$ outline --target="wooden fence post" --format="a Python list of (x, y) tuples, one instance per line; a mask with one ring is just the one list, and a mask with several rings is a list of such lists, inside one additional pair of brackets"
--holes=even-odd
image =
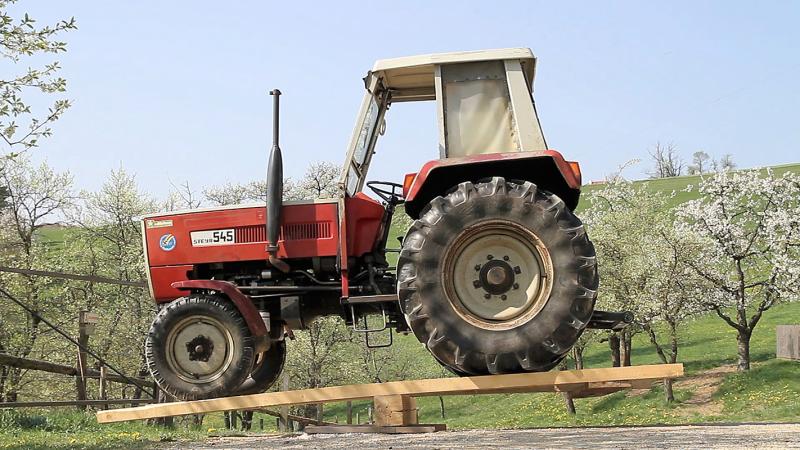
[[(108, 384), (107, 375), (107, 366), (100, 366), (99, 390), (99, 399), (104, 400), (108, 400), (107, 393), (107, 382)], [(100, 407), (103, 409), (108, 409), (108, 404), (105, 404)]]
[[(285, 432), (290, 431), (288, 421), (289, 409), (288, 405), (280, 407), (279, 427), (279, 431)], [(289, 391), (289, 377), (285, 372), (282, 376), (281, 384), (282, 382), (281, 389), (283, 391)]]
[[(87, 353), (80, 347), (78, 347), (77, 362), (78, 373), (76, 377), (76, 384), (77, 400), (81, 401), (87, 399), (86, 381), (87, 362)], [(88, 346), (89, 336), (93, 330), (96, 322), (96, 317), (85, 310), (80, 310), (78, 320), (78, 329), (79, 333), (78, 340), (79, 344), (84, 348)], [(86, 405), (77, 407), (82, 410), (86, 410)], [(95, 319), (90, 323), (89, 319)]]

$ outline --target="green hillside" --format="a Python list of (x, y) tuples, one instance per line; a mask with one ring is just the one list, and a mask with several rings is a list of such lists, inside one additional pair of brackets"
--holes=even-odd
[[(658, 179), (649, 179), (634, 181), (634, 184), (648, 183), (648, 187), (651, 191), (668, 193), (675, 192), (675, 196), (672, 203), (676, 205), (686, 201), (695, 199), (699, 197), (696, 189), (691, 192), (685, 191), (688, 186), (696, 187), (699, 183), (701, 179), (701, 175), (687, 175), (683, 176)], [(761, 173), (765, 173), (769, 168), (777, 177), (784, 173), (789, 172), (800, 174), (800, 163), (793, 163), (773, 166), (761, 169)], [(582, 194), (585, 195), (602, 188), (604, 183), (584, 185), (582, 189)], [(585, 206), (585, 203), (579, 206), (578, 210)]]

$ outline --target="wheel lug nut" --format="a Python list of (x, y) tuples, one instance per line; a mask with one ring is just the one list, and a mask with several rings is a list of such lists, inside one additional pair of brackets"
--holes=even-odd
[(487, 256), (487, 260), (491, 260), (494, 259), (494, 256), (490, 254), (488, 255)]
[(486, 299), (490, 299), (491, 297), (491, 295), (487, 293), (488, 294), (484, 294), (484, 298)]
[(519, 289), (519, 285), (518, 283), (514, 283), (512, 287), (516, 290), (517, 289)]
[(514, 269), (514, 273), (516, 274), (520, 274), (521, 272), (521, 270), (519, 266), (515, 266)]
[(477, 272), (478, 271), (481, 269), (481, 265), (477, 264), (476, 264), (474, 268)]
[(479, 280), (474, 280), (473, 283), (474, 288), (479, 288), (481, 285)]
[(503, 294), (502, 296), (501, 294), (501, 300), (505, 301), (507, 299), (507, 295)]
[(505, 255), (507, 256), (503, 256), (503, 260), (505, 261), (509, 261), (510, 257), (509, 259), (509, 256)]

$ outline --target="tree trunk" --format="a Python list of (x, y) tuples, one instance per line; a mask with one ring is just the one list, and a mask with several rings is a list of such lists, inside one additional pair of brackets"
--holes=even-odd
[(675, 398), (674, 399), (673, 384), (673, 380), (671, 379), (664, 379), (665, 397), (667, 402), (674, 402)]
[(632, 339), (631, 335), (627, 333), (623, 333), (621, 341), (621, 349), (622, 357), (621, 366), (631, 366)]
[(316, 415), (317, 425), (322, 425), (323, 419), (323, 403), (322, 405), (321, 403), (316, 405), (317, 409), (316, 411)]
[(3, 402), (5, 399), (5, 386), (7, 377), (8, 369), (6, 366), (0, 366), (0, 402)]
[[(574, 401), (570, 392), (564, 391), (562, 394), (569, 415), (575, 415), (576, 411)], [(569, 368), (566, 358), (559, 364), (559, 370), (569, 370)]]
[(620, 339), (617, 333), (612, 333), (608, 340), (611, 352), (611, 359), (613, 367), (620, 367)]
[(18, 387), (20, 383), (21, 379), (21, 369), (17, 368), (11, 368), (9, 371), (9, 379), (7, 380), (8, 384), (6, 389), (6, 393), (5, 397), (7, 402), (14, 402), (18, 401)]
[(584, 368), (583, 352), (583, 347), (579, 347), (575, 346), (574, 349), (573, 354), (575, 363), (575, 367), (578, 371)]
[(241, 426), (242, 424), (242, 431), (250, 431), (252, 427), (253, 412), (252, 410), (242, 411)]
[(573, 398), (572, 397), (571, 393), (567, 392), (563, 392), (563, 396), (567, 408), (568, 414), (572, 415), (576, 415), (576, 410)]
[(750, 370), (750, 347), (751, 331), (744, 331), (739, 331), (737, 334), (737, 343), (738, 363), (737, 370), (741, 371)]

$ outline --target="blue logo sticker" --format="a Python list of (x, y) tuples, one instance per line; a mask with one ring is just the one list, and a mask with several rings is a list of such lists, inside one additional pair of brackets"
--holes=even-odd
[(174, 235), (169, 233), (162, 236), (159, 240), (159, 245), (161, 249), (165, 251), (169, 251), (173, 250), (176, 246), (176, 239)]

